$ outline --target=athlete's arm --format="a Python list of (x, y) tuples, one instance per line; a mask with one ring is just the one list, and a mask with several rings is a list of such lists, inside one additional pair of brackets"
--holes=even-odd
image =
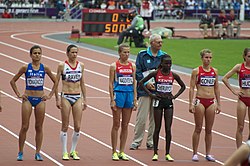
[(245, 160), (247, 160), (248, 157), (250, 153), (250, 148), (248, 144), (243, 144), (228, 158), (224, 164), (224, 166), (235, 166), (241, 163)]
[(234, 74), (239, 72), (240, 70), (241, 64), (239, 64), (235, 65), (228, 73), (226, 73), (222, 79), (223, 82), (226, 86), (234, 95), (238, 95), (238, 94), (232, 87), (229, 82), (229, 78), (231, 78)]
[(137, 108), (138, 107), (137, 102), (137, 85), (136, 76), (135, 71), (136, 73), (136, 68), (135, 64), (132, 63), (133, 67), (133, 72), (134, 70), (133, 75), (133, 80), (134, 94), (134, 110), (133, 108), (134, 112)]
[(219, 70), (215, 69), (214, 70), (216, 74), (215, 85), (214, 84), (215, 95), (217, 103), (217, 107), (216, 112), (218, 115), (221, 111), (221, 107), (220, 98), (220, 92), (218, 80), (218, 71)]
[(139, 88), (142, 88), (149, 96), (153, 98), (158, 99), (156, 95), (150, 92), (148, 88), (145, 86), (148, 86), (144, 84), (152, 78), (156, 76), (158, 70), (157, 70), (155, 71), (154, 71), (150, 73), (139, 82)]
[(116, 110), (116, 104), (114, 98), (114, 84), (113, 86), (115, 77), (116, 64), (114, 63), (113, 62), (110, 66), (109, 71), (109, 87), (110, 101), (110, 105), (112, 110)]
[(19, 70), (17, 74), (15, 74), (15, 76), (11, 79), (10, 84), (13, 90), (18, 98), (23, 98), (23, 95), (21, 95), (17, 88), (16, 83), (16, 82), (21, 76), (23, 74), (26, 72), (28, 65), (23, 65), (25, 66), (22, 66)]
[[(53, 96), (54, 92), (56, 94), (58, 94), (57, 86), (58, 82), (55, 76), (52, 72), (50, 68), (48, 66), (44, 66), (46, 74), (48, 75), (53, 82), (54, 83), (51, 91), (48, 96), (48, 100), (49, 99)], [(58, 99), (58, 95), (55, 95), (56, 99), (57, 101)]]
[(81, 89), (83, 98), (83, 110), (85, 110), (87, 106), (86, 103), (86, 90), (84, 76), (84, 65), (85, 64), (81, 63), (82, 71), (82, 76), (80, 82)]
[(61, 106), (58, 95), (58, 87), (61, 76), (63, 72), (64, 65), (65, 64), (61, 63), (58, 65), (56, 78), (55, 78), (57, 83), (55, 85), (55, 91), (56, 101), (56, 105), (58, 109), (61, 109)]
[(193, 113), (195, 111), (194, 108), (193, 104), (194, 92), (195, 87), (196, 83), (196, 79), (198, 72), (198, 68), (194, 69), (193, 69), (190, 80), (190, 84), (189, 95), (189, 112)]
[(173, 99), (176, 99), (179, 95), (183, 93), (186, 88), (185, 84), (184, 83), (180, 77), (180, 76), (175, 73), (172, 72), (174, 78), (180, 86), (181, 87), (177, 93), (173, 96)]

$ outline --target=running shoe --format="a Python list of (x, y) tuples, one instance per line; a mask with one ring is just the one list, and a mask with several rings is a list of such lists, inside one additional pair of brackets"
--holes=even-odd
[(39, 154), (41, 153), (36, 153), (35, 156), (35, 160), (39, 161), (43, 161), (43, 159), (41, 155)]
[(192, 158), (192, 161), (197, 162), (199, 161), (198, 155), (196, 154), (194, 154)]
[(153, 159), (152, 157), (152, 161), (158, 161), (158, 154), (154, 154)]
[(62, 160), (69, 160), (69, 156), (67, 152), (65, 152), (64, 154), (63, 152)]
[(126, 161), (129, 161), (129, 159), (124, 152), (120, 152), (118, 155), (119, 159)]
[(23, 161), (23, 152), (18, 152), (17, 161)]
[(112, 160), (117, 161), (119, 161), (119, 158), (117, 152), (114, 152), (112, 155)]
[(175, 160), (169, 155), (171, 154), (167, 154), (165, 157), (167, 161), (172, 162)]
[(206, 155), (206, 157), (205, 157), (207, 161), (215, 162), (215, 158), (211, 155)]
[(137, 150), (139, 146), (135, 144), (131, 144), (130, 149), (131, 150)]
[(72, 151), (70, 154), (70, 158), (71, 157), (75, 160), (80, 160), (80, 157), (79, 157), (77, 152), (76, 151)]

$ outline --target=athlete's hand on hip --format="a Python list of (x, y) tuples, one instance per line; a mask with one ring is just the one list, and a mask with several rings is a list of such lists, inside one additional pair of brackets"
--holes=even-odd
[(153, 83), (148, 83), (146, 86), (147, 89), (151, 90), (155, 90), (155, 87)]
[(23, 96), (18, 96), (18, 98), (22, 99), (24, 101), (28, 101), (28, 96), (25, 94), (21, 95)]

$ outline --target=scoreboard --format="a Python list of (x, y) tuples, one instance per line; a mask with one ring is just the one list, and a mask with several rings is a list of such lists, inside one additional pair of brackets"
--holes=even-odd
[(131, 11), (131, 10), (124, 9), (126, 10), (117, 10), (99, 9), (82, 9), (82, 32), (84, 32), (88, 34), (95, 33), (119, 33), (121, 32), (129, 26), (131, 21), (129, 20), (128, 16)]

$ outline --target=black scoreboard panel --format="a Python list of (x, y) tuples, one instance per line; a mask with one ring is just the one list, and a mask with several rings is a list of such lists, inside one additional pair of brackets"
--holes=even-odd
[(82, 32), (88, 33), (117, 33), (121, 32), (129, 26), (130, 26), (130, 20), (128, 19), (128, 15), (130, 12), (130, 10), (113, 10), (95, 9), (83, 9), (82, 12)]

